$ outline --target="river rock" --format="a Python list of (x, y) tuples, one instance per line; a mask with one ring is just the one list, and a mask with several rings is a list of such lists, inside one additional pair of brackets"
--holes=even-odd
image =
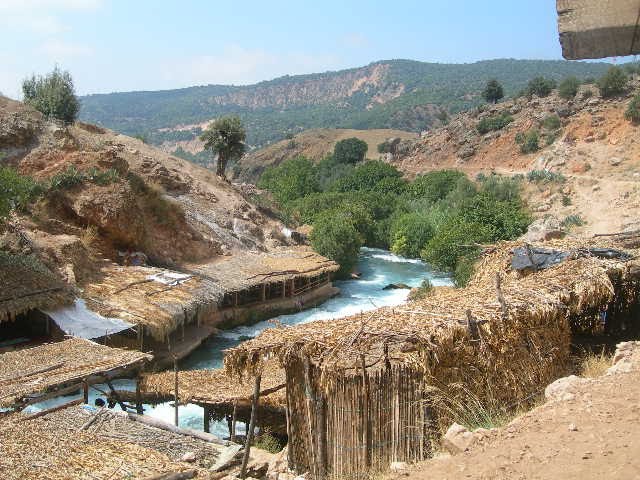
[(402, 289), (411, 289), (411, 287), (403, 283), (391, 283), (384, 287), (383, 290)]
[(455, 455), (465, 451), (476, 441), (477, 437), (465, 427), (454, 422), (449, 428), (443, 438), (442, 444), (450, 454)]

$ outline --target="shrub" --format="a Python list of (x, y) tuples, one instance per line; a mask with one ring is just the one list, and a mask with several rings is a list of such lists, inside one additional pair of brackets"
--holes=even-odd
[(572, 201), (570, 197), (567, 195), (563, 195), (562, 198), (562, 205), (564, 206), (568, 206), (572, 205)]
[(413, 197), (426, 199), (429, 203), (434, 203), (444, 198), (456, 188), (458, 180), (465, 177), (464, 173), (456, 170), (440, 170), (430, 172), (426, 174), (417, 176), (409, 186), (408, 190)]
[(570, 76), (562, 80), (558, 86), (558, 90), (559, 96), (563, 98), (568, 100), (574, 98), (577, 94), (580, 83), (578, 79), (574, 76)]
[(585, 222), (580, 215), (574, 214), (570, 215), (569, 215), (562, 220), (561, 225), (564, 228), (579, 227), (585, 225)]
[(425, 246), (421, 253), (421, 257), (427, 262), (439, 269), (447, 271), (454, 271), (459, 258), (470, 254), (473, 250), (472, 244), (477, 243), (482, 243), (490, 241), (492, 236), (490, 230), (480, 223), (470, 223), (459, 217), (453, 217), (439, 230)]
[(54, 175), (50, 180), (50, 187), (54, 190), (72, 188), (83, 183), (87, 178), (85, 174), (77, 169), (74, 165), (69, 165), (66, 169)]
[(542, 122), (542, 126), (547, 130), (556, 130), (560, 128), (561, 126), (561, 121), (558, 115), (554, 114), (551, 114), (544, 118)]
[(329, 187), (330, 190), (340, 192), (359, 191), (363, 190), (368, 191), (375, 191), (376, 185), (382, 180), (386, 178), (399, 178), (403, 175), (394, 167), (384, 162), (376, 160), (370, 160), (355, 167), (351, 173), (337, 180), (334, 184)]
[(582, 97), (583, 99), (587, 99), (593, 96), (594, 94), (593, 90), (591, 89), (587, 89), (582, 92)]
[(636, 94), (630, 102), (627, 107), (625, 114), (625, 118), (635, 123), (640, 123), (640, 94)]
[(270, 191), (278, 202), (283, 205), (295, 199), (303, 197), (308, 194), (319, 191), (319, 186), (317, 180), (315, 167), (312, 162), (303, 156), (299, 156), (286, 161), (275, 167), (268, 167), (263, 173), (258, 182), (258, 187), (265, 189)]
[(624, 92), (626, 88), (628, 79), (623, 69), (613, 65), (598, 81), (598, 85), (602, 98), (609, 98), (618, 95)]
[(527, 173), (527, 180), (532, 183), (563, 183), (566, 181), (566, 177), (560, 173), (553, 172), (549, 170), (543, 169), (545, 170), (533, 170)]
[(425, 279), (421, 282), (420, 286), (415, 288), (411, 290), (408, 296), (408, 301), (414, 301), (422, 299), (428, 296), (433, 292), (434, 287), (429, 279)]
[(474, 272), (474, 268), (476, 257), (472, 255), (466, 255), (459, 258), (456, 265), (453, 275), (454, 284), (458, 287), (463, 287), (467, 285), (472, 276)]
[(342, 140), (336, 143), (334, 149), (334, 157), (337, 163), (354, 164), (364, 160), (368, 149), (367, 143), (357, 138), (354, 137)]
[(24, 80), (22, 84), (22, 89), (24, 97), (24, 102), (32, 106), (42, 113), (46, 116), (60, 120), (66, 123), (73, 123), (77, 117), (80, 107), (79, 102), (75, 94), (73, 81), (68, 71), (61, 71), (56, 67), (54, 70), (45, 76), (33, 76)]
[(527, 88), (527, 92), (530, 96), (534, 94), (540, 97), (545, 97), (549, 95), (555, 87), (556, 85), (554, 80), (545, 78), (541, 76), (538, 76), (529, 81)]
[[(539, 150), (539, 134), (538, 130), (533, 129), (528, 131), (523, 135), (521, 144), (520, 145), (520, 150), (522, 154), (527, 154), (535, 152)], [(518, 138), (516, 136), (516, 142), (518, 142)]]
[(414, 258), (420, 257), (420, 251), (435, 233), (434, 228), (427, 215), (422, 212), (416, 211), (400, 215), (394, 220), (390, 228), (390, 238), (391, 250), (398, 255)]
[(31, 178), (27, 176), (20, 175), (16, 170), (6, 167), (0, 167), (0, 220), (14, 210), (23, 210), (32, 201), (43, 192), (43, 187)]
[(315, 251), (322, 255), (335, 261), (341, 266), (337, 276), (344, 278), (350, 273), (357, 262), (359, 250), (362, 245), (362, 238), (360, 234), (356, 229), (353, 222), (338, 212), (329, 210), (320, 214), (314, 223), (314, 227), (310, 237), (311, 244)]
[(477, 125), (477, 129), (480, 134), (485, 134), (491, 131), (495, 131), (500, 130), (513, 121), (513, 117), (503, 112), (502, 114), (495, 116), (483, 118)]

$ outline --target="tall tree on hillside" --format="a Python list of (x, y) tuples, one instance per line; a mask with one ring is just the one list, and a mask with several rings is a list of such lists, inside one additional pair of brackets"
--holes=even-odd
[(368, 146), (366, 142), (355, 137), (351, 137), (340, 141), (335, 144), (334, 151), (334, 158), (337, 163), (346, 164), (354, 164), (364, 160), (368, 149)]
[(490, 79), (487, 83), (483, 92), (483, 96), (487, 102), (494, 103), (494, 104), (504, 97), (504, 93), (502, 85), (495, 79)]
[(53, 71), (44, 76), (37, 76), (33, 75), (29, 78), (23, 80), (22, 87), (24, 98), (24, 102), (32, 106), (48, 117), (57, 119), (67, 123), (73, 123), (77, 117), (80, 107), (79, 101), (76, 97), (72, 78), (68, 71), (62, 71), (56, 66)]
[(245, 146), (246, 132), (238, 116), (228, 116), (219, 118), (210, 124), (200, 137), (200, 140), (205, 142), (204, 148), (211, 151), (215, 156), (217, 153), (217, 175), (225, 178), (225, 171), (228, 161), (237, 159), (241, 157), (245, 150)]

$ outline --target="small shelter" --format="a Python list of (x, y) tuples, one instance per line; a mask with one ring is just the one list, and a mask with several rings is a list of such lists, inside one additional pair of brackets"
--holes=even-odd
[(600, 258), (584, 246), (565, 243), (556, 246), (571, 253), (562, 262), (537, 271), (517, 272), (510, 267), (514, 249), (522, 244), (505, 243), (495, 247), (478, 266), (478, 274), (466, 289), (439, 289), (422, 300), (396, 308), (385, 308), (337, 320), (312, 322), (298, 326), (267, 329), (255, 338), (227, 351), (224, 367), (230, 375), (258, 375), (265, 362), (275, 357), (285, 369), (289, 441), (289, 466), (297, 472), (309, 471), (316, 480), (332, 475), (341, 479), (387, 468), (391, 461), (415, 461), (429, 458), (443, 428), (451, 422), (451, 405), (473, 399), (511, 405), (529, 400), (544, 386), (568, 371), (571, 329), (594, 331), (620, 324), (640, 311), (638, 300), (639, 265), (628, 257)]
[[(180, 403), (192, 403), (202, 406), (204, 410), (204, 430), (209, 431), (210, 421), (228, 420), (230, 436), (235, 436), (235, 422), (240, 421), (249, 424), (254, 385), (253, 379), (230, 379), (223, 369), (213, 370), (199, 370), (181, 371), (178, 375), (178, 398)], [(286, 425), (285, 418), (286, 408), (285, 385), (286, 379), (284, 370), (276, 361), (266, 362), (262, 372), (262, 382), (258, 418), (258, 428), (268, 427), (271, 433), (286, 436)], [(175, 373), (167, 372), (145, 374), (140, 381), (140, 393), (145, 401), (153, 403), (174, 399), (175, 391)]]
[(45, 344), (30, 348), (12, 351), (0, 354), (0, 408), (14, 407), (19, 408), (83, 389), (86, 400), (88, 386), (94, 384), (108, 382), (115, 378), (138, 375), (152, 356), (140, 352), (111, 348), (83, 339), (72, 338), (61, 342)]
[(608, 57), (635, 55), (640, 54), (640, 0), (557, 0), (558, 27), (563, 57), (570, 60), (603, 58)]

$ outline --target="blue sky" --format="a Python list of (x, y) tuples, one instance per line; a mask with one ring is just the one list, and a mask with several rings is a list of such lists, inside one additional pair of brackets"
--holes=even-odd
[(381, 59), (404, 58), (426, 61), (459, 63), (494, 58), (560, 59), (561, 55), (556, 26), (555, 0), (462, 0), (456, 1), (406, 0), (384, 1), (336, 0), (296, 1), (280, 0), (232, 1), (206, 0), (0, 0), (0, 92), (19, 99), (21, 79), (30, 74), (47, 72), (56, 64), (72, 73), (79, 94), (135, 90), (153, 90), (214, 83), (227, 84), (248, 84), (286, 74), (310, 73), (359, 66)]

